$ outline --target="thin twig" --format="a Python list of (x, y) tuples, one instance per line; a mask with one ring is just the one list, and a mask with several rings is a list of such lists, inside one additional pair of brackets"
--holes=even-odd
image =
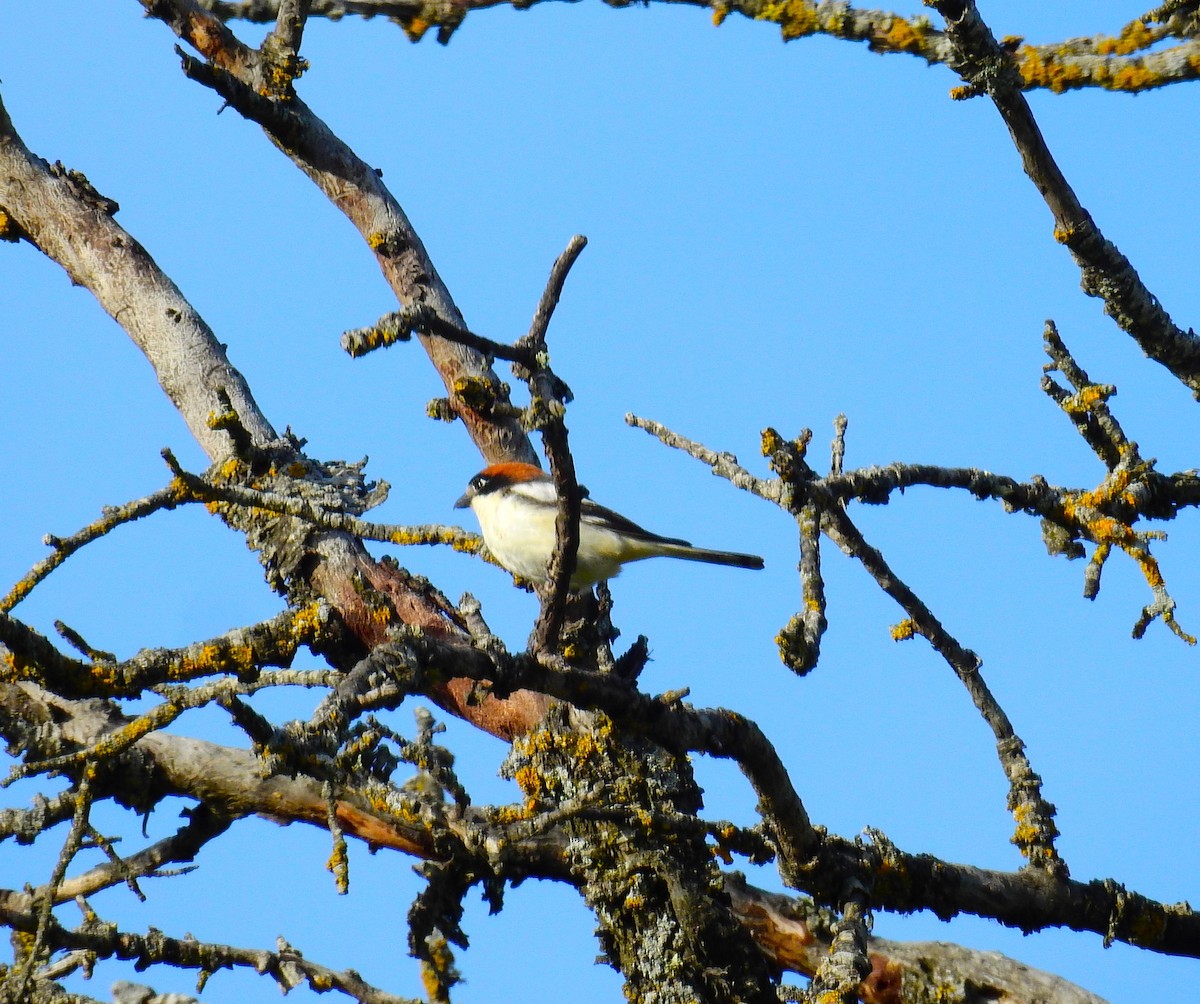
[(572, 237), (565, 249), (556, 260), (536, 309), (529, 331), (516, 343), (517, 347), (523, 348), (536, 354), (544, 350), (546, 346), (546, 336), (551, 319), (559, 301), (568, 274), (587, 244), (587, 237), (577, 234)]
[(36, 897), (36, 930), (32, 945), (27, 946), (27, 953), (16, 975), (16, 985), (13, 1000), (19, 1000), (28, 984), (39, 961), (52, 920), (52, 912), (58, 890), (62, 883), (68, 866), (80, 850), (83, 838), (88, 828), (88, 820), (92, 801), (91, 786), (95, 776), (95, 761), (85, 763), (75, 787), (75, 807), (72, 824), (49, 880)]
[(160, 510), (173, 510), (178, 504), (194, 501), (179, 491), (179, 485), (172, 484), (147, 496), (116, 507), (106, 507), (101, 517), (69, 537), (63, 539), (48, 534), (43, 541), (54, 549), (52, 553), (37, 563), (17, 582), (0, 602), (0, 613), (7, 613), (25, 598), (33, 589), (70, 556), (84, 546), (106, 535), (118, 526), (144, 517)]
[[(310, 0), (280, 0), (275, 27), (268, 37), (279, 52), (285, 52), (294, 57), (298, 54), (302, 42), (304, 29), (310, 6)], [(264, 47), (268, 44), (264, 40)]]
[[(288, 982), (287, 969), (297, 972), (317, 993), (335, 990), (364, 1004), (422, 1004), (416, 1000), (387, 993), (367, 983), (353, 970), (338, 971), (305, 958), (302, 954), (285, 946), (274, 952), (200, 941), (192, 937), (174, 938), (157, 931), (142, 935), (119, 930), (116, 925), (94, 922), (73, 930), (65, 928), (51, 917), (46, 930), (46, 947), (85, 950), (102, 959), (115, 957), (132, 961), (139, 969), (160, 963), (207, 972), (226, 967), (245, 967), (270, 976), (283, 986)], [(7, 902), (0, 902), (0, 922), (22, 932), (33, 933), (37, 927), (37, 915), (26, 910), (13, 909)]]
[(431, 334), (474, 350), (486, 357), (497, 358), (527, 366), (536, 362), (527, 349), (484, 337), (442, 317), (425, 304), (413, 304), (384, 315), (374, 325), (347, 331), (341, 337), (341, 346), (350, 356), (358, 358), (376, 349), (409, 340), (414, 332)]
[(300, 496), (269, 492), (240, 485), (217, 484), (203, 477), (183, 470), (173, 458), (164, 452), (173, 471), (188, 495), (187, 501), (221, 502), (249, 509), (259, 509), (294, 517), (325, 529), (348, 533), (360, 539), (402, 546), (443, 544), (463, 553), (481, 554), (484, 542), (480, 536), (457, 527), (439, 524), (410, 525), (388, 524), (368, 521), (347, 513), (320, 506)]
[[(568, 440), (569, 434), (561, 414), (552, 410), (549, 420), (540, 428), (557, 495), (557, 510), (555, 526), (555, 546), (547, 571), (547, 582), (542, 592), (542, 606), (533, 633), (535, 650), (543, 652), (555, 651), (561, 631), (579, 544), (579, 521), (583, 494), (579, 486)], [(538, 368), (527, 373), (532, 399), (559, 397), (562, 392), (548, 365), (546, 333), (569, 271), (588, 242), (582, 235), (575, 235), (553, 265), (548, 282), (540, 299), (529, 331), (517, 344), (528, 351)]]

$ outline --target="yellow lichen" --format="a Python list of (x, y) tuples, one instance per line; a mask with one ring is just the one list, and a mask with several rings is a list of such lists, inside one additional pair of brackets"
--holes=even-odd
[(1164, 81), (1163, 76), (1146, 68), (1142, 63), (1138, 62), (1124, 67), (1113, 74), (1105, 86), (1112, 90), (1134, 93), (1162, 85)]
[(514, 779), (523, 793), (528, 797), (532, 798), (541, 794), (542, 790), (541, 778), (537, 771), (531, 766), (522, 766), (514, 774)]
[(815, 5), (804, 0), (772, 0), (763, 6), (756, 19), (770, 21), (780, 25), (782, 37), (785, 42), (797, 38), (812, 34), (819, 29), (820, 24)]
[(914, 53), (920, 53), (924, 47), (924, 32), (920, 30), (920, 26), (910, 22), (901, 17), (893, 17), (890, 23), (880, 38), (881, 45), (894, 51)]
[(769, 427), (761, 431), (761, 452), (763, 456), (770, 456), (782, 449), (784, 445), (783, 437), (774, 429)]
[(1120, 33), (1114, 51), (1119, 55), (1126, 55), (1146, 48), (1152, 44), (1154, 40), (1152, 34), (1145, 23), (1140, 20), (1135, 20), (1126, 25)]
[(825, 32), (835, 36), (844, 36), (849, 19), (847, 13), (843, 11), (839, 11), (835, 9), (826, 19), (824, 26)]
[(1019, 72), (1026, 86), (1047, 88), (1056, 93), (1061, 93), (1069, 88), (1083, 86), (1087, 78), (1079, 64), (1071, 59), (1069, 50), (1044, 56), (1041, 51), (1032, 46), (1025, 45), (1020, 48), (1015, 55)]
[(0, 208), (0, 240), (11, 242), (15, 242), (19, 240), (20, 236), (20, 231), (11, 216), (2, 208)]
[(32, 591), (38, 580), (33, 576), (25, 576), (14, 585), (7, 596), (0, 603), (0, 612), (7, 612), (17, 605)]
[(372, 606), (369, 611), (370, 617), (372, 621), (381, 626), (388, 626), (392, 620), (392, 611), (388, 606), (381, 604), (376, 606)]
[(714, 26), (718, 27), (723, 23), (727, 16), (729, 11), (727, 6), (723, 3), (717, 2), (712, 6), (712, 19)]
[(522, 821), (528, 818), (528, 813), (522, 809), (518, 809), (510, 806), (503, 806), (496, 809), (493, 815), (494, 822), (500, 826)]
[(1036, 823), (1029, 820), (1032, 813), (1032, 807), (1025, 802), (1014, 807), (1013, 814), (1017, 824), (1011, 842), (1018, 847), (1023, 855), (1028, 857), (1032, 847), (1040, 836), (1040, 830)]
[(349, 864), (347, 850), (345, 842), (337, 841), (326, 863), (326, 869), (334, 875), (337, 889), (340, 894), (347, 894), (349, 886)]
[(209, 412), (206, 418), (206, 424), (210, 429), (217, 430), (228, 428), (237, 423), (238, 419), (237, 413), (232, 409), (228, 409), (222, 412), (214, 411)]
[(313, 603), (295, 610), (292, 621), (292, 633), (293, 639), (299, 642), (316, 637), (320, 631), (322, 625), (321, 618), (321, 604)]
[(907, 618), (892, 626), (890, 630), (890, 634), (893, 640), (897, 642), (912, 639), (917, 632), (916, 624), (911, 618)]

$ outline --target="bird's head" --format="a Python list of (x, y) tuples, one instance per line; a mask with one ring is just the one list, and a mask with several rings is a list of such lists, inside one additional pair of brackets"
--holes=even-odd
[(456, 509), (468, 508), (475, 498), (518, 485), (547, 481), (550, 477), (543, 471), (534, 465), (520, 462), (509, 462), (488, 466), (477, 474), (469, 481), (466, 492), (454, 503)]

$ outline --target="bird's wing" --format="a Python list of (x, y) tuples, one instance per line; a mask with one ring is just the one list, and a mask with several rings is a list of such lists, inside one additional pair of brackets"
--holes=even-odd
[[(580, 523), (616, 532), (637, 540), (653, 543), (662, 543), (690, 547), (690, 542), (682, 539), (665, 537), (649, 531), (620, 514), (585, 497), (581, 502)], [(548, 479), (516, 483), (511, 487), (533, 503), (548, 508), (557, 508), (557, 496), (553, 483)]]
[(588, 499), (583, 499), (581, 506), (581, 521), (598, 527), (615, 531), (633, 538), (649, 542), (666, 543), (684, 546), (691, 546), (689, 541), (677, 538), (667, 538), (647, 530), (625, 517)]

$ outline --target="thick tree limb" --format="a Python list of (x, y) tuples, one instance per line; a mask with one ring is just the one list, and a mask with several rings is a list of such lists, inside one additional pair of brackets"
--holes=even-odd
[(241, 374), (233, 368), (213, 332), (141, 245), (112, 219), (112, 204), (101, 199), (81, 175), (41, 160), (26, 148), (0, 102), (0, 208), (19, 228), (20, 235), (61, 266), (75, 283), (88, 287), (105, 311), (121, 325), (150, 362), (163, 389), (206, 454), (215, 461), (228, 459), (233, 453), (232, 436), (209, 425), (209, 416), (233, 406), (244, 428), (261, 444), (275, 440), (276, 434), (255, 403)]
[[(975, 951), (944, 942), (898, 942), (869, 935), (866, 946), (871, 970), (856, 990), (864, 1004), (899, 1004), (914, 1000), (937, 1000), (939, 994), (962, 1000), (979, 999), (1005, 1004), (1107, 1004), (1103, 999), (1055, 975), (1033, 969), (997, 953)], [(737, 914), (752, 928), (759, 944), (782, 969), (813, 976), (830, 954), (834, 918), (829, 911), (817, 908), (803, 898), (783, 896), (750, 886), (737, 873), (726, 876), (725, 885)]]
[[(235, 463), (240, 449), (276, 450), (280, 466), (307, 465), (289, 441), (278, 439), (210, 329), (139, 244), (112, 219), (110, 207), (78, 175), (49, 167), (25, 147), (0, 103), (0, 206), (19, 234), (65, 268), (72, 277), (93, 292), (109, 314), (127, 329), (154, 367), (161, 384), (208, 456), (219, 466)], [(274, 534), (292, 554), (291, 565), (304, 571), (308, 581), (291, 580), (288, 587), (304, 586), (325, 597), (366, 645), (380, 641), (389, 622), (378, 619), (360, 585), (364, 582), (395, 608), (397, 620), (436, 632), (455, 631), (444, 612), (396, 569), (376, 564), (358, 539), (345, 532), (289, 532), (284, 526)], [(467, 699), (468, 687), (448, 680), (439, 695), (443, 706), (495, 734), (511, 737), (539, 718), (545, 706), (531, 695), (515, 695), (506, 702), (474, 704)], [(204, 27), (226, 30), (199, 11), (179, 18), (205, 47)], [(225, 60), (250, 59), (251, 52), (238, 44), (220, 52)], [(373, 206), (383, 216), (393, 201), (381, 187)], [(234, 426), (213, 419), (231, 413)], [(323, 135), (328, 132), (320, 122), (312, 128)], [(323, 177), (331, 186), (336, 178), (328, 172)], [(17, 587), (10, 600), (25, 594)]]
[[(450, 324), (465, 329), (465, 323), (402, 207), (383, 183), (379, 173), (363, 161), (292, 91), (290, 78), (283, 88), (268, 89), (272, 69), (257, 51), (241, 43), (220, 21), (188, 0), (141, 0), (148, 13), (164, 22), (205, 58), (203, 62), (181, 53), (185, 74), (215, 91), (245, 117), (259, 124), (274, 144), (305, 173), (358, 230), (374, 253), (385, 277), (402, 306), (423, 306)], [(450, 399), (484, 457), (491, 463), (510, 460), (536, 462), (536, 455), (518, 422), (501, 412), (485, 414), (469, 406), (457, 389), (462, 383), (482, 380), (497, 389), (501, 384), (478, 351), (441, 338), (421, 334), (420, 339), (450, 394)]]

